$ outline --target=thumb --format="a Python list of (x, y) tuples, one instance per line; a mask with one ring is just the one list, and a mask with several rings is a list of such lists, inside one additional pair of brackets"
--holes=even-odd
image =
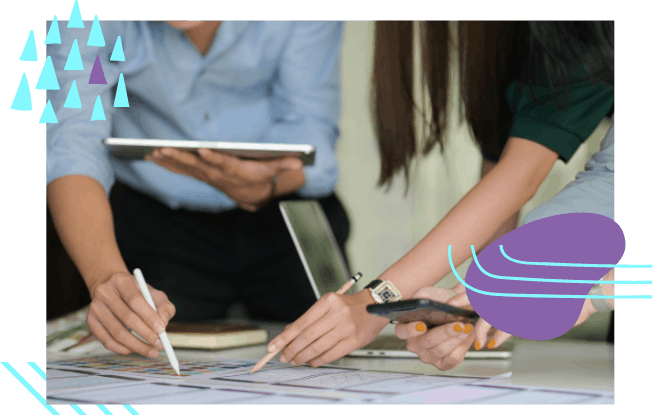
[(303, 164), (298, 158), (292, 157), (287, 157), (280, 160), (278, 160), (275, 167), (276, 167), (277, 172), (283, 170), (302, 170)]

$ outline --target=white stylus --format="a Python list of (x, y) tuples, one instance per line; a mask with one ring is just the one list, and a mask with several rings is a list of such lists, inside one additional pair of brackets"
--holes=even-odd
[[(159, 336), (171, 365), (178, 375), (180, 375), (179, 365), (176, 356), (167, 336), (166, 332), (164, 330)], [(137, 267), (133, 273), (138, 283), (140, 289), (142, 293), (146, 300), (155, 311), (157, 310), (141, 271)]]

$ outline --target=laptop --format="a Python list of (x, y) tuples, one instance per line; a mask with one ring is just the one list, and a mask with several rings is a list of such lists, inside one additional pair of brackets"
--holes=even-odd
[[(333, 234), (331, 227), (319, 203), (313, 200), (304, 200), (300, 201), (283, 201), (278, 203), (283, 217), (317, 299), (329, 292), (335, 292), (350, 279), (351, 275), (346, 263)], [(406, 340), (402, 340), (391, 334), (380, 334), (377, 338), (361, 349), (351, 352), (348, 356), (359, 357), (371, 357), (418, 358), (418, 356), (406, 349)], [(506, 359), (512, 356), (514, 342), (509, 340), (500, 347), (490, 350), (484, 350), (476, 351), (473, 347), (466, 354), (465, 359)], [(362, 290), (362, 286), (355, 286), (348, 292), (355, 293)]]

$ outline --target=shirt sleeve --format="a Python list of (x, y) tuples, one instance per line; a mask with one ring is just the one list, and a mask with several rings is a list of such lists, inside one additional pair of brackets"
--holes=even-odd
[(305, 184), (297, 191), (303, 197), (321, 197), (332, 193), (335, 188), (339, 173), (336, 152), (336, 143), (339, 133), (338, 124), (340, 113), (340, 50), (343, 34), (343, 22), (296, 22), (280, 60), (277, 81), (274, 86), (273, 111), (274, 123), (267, 137), (268, 142), (287, 144), (293, 143), (313, 145), (316, 149), (315, 165), (304, 168)]
[(522, 225), (544, 218), (567, 213), (596, 213), (614, 219), (614, 124), (602, 142), (600, 151), (592, 156), (585, 167), (585, 171), (578, 173), (575, 180), (570, 183), (550, 200), (530, 212), (524, 217)]
[(528, 139), (539, 143), (558, 153), (561, 159), (566, 162), (570, 159), (581, 144), (585, 141), (611, 109), (614, 102), (614, 88), (602, 83), (594, 84), (590, 81), (577, 81), (569, 84), (568, 100), (560, 99), (560, 103), (565, 105), (559, 108), (555, 104), (551, 90), (548, 86), (534, 86), (531, 92), (531, 87), (522, 85), (519, 81), (513, 81), (506, 91), (506, 97), (513, 113), (513, 124), (508, 136)]
[[(118, 35), (122, 35), (122, 39), (132, 39), (126, 32), (128, 25), (118, 22), (102, 22), (101, 25), (106, 47), (87, 46), (92, 22), (84, 22), (84, 28), (69, 28), (60, 23), (61, 44), (49, 44), (46, 53), (51, 57), (59, 84), (60, 90), (47, 90), (47, 99), (51, 101), (58, 123), (48, 124), (46, 137), (47, 149), (47, 183), (65, 175), (82, 175), (90, 177), (98, 181), (108, 194), (115, 180), (108, 153), (101, 140), (110, 136), (115, 90), (121, 69), (120, 62), (110, 62), (110, 57)], [(74, 41), (77, 40), (83, 66), (83, 70), (66, 70), (65, 66)], [(89, 84), (90, 75), (97, 56), (100, 60), (107, 84)], [(64, 107), (65, 103), (73, 82), (75, 82), (81, 102), (81, 109)], [(98, 95), (100, 98), (106, 120), (90, 120)], [(129, 42), (125, 42), (124, 47), (126, 58), (130, 58)]]

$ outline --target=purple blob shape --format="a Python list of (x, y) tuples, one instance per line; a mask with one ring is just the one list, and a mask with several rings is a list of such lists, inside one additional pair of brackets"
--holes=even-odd
[(99, 55), (97, 55), (93, 66), (89, 80), (89, 84), (107, 84), (104, 73), (102, 67)]
[[(611, 268), (565, 267), (517, 264), (504, 257), (499, 248), (502, 244), (506, 254), (516, 260), (532, 262), (580, 263), (589, 264), (617, 264), (625, 252), (625, 238), (619, 225), (611, 219), (601, 215), (585, 213), (568, 213), (538, 220), (525, 225), (501, 237), (477, 255), (479, 264), (486, 272), (500, 276), (597, 281), (608, 272)], [(468, 287), (467, 295), (476, 312), (489, 323), (500, 330), (518, 337), (534, 340), (548, 340), (562, 335), (572, 328), (579, 317), (585, 298), (534, 298), (489, 296), (472, 291)], [(587, 295), (594, 284), (503, 280), (486, 276), (473, 261), (466, 275), (465, 281), (474, 288), (490, 292), (507, 293)]]

